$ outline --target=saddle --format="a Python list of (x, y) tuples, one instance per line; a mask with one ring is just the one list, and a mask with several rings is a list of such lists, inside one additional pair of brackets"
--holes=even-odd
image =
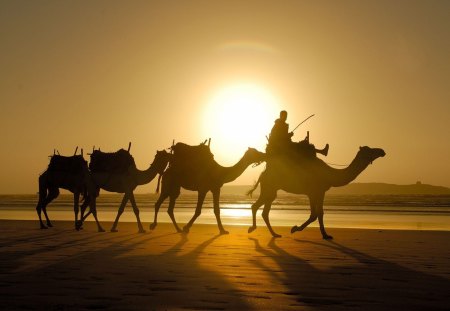
[(69, 156), (53, 155), (50, 160), (48, 167), (48, 171), (55, 171), (71, 173), (79, 173), (83, 171), (87, 167), (87, 163), (84, 159), (82, 155)]
[(94, 150), (90, 157), (89, 169), (93, 172), (102, 172), (115, 173), (119, 174), (127, 172), (130, 167), (135, 167), (135, 163), (134, 159), (130, 153), (123, 149), (118, 150), (118, 151), (110, 153), (106, 153), (99, 150)]
[(214, 162), (214, 156), (211, 152), (209, 146), (204, 143), (199, 145), (191, 146), (181, 142), (176, 144), (171, 147), (173, 154), (173, 156), (170, 161), (170, 167), (177, 169), (188, 170), (195, 170), (200, 168), (207, 167)]
[(268, 154), (269, 158), (274, 156), (279, 157), (286, 157), (291, 160), (298, 161), (305, 161), (317, 158), (316, 153), (315, 147), (312, 143), (311, 145), (308, 140), (304, 140), (297, 142), (289, 142), (285, 144), (280, 145), (268, 144), (266, 147), (266, 153)]

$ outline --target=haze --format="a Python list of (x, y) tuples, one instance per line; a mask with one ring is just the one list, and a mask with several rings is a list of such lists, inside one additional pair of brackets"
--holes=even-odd
[[(107, 152), (126, 147), (132, 142), (131, 151), (139, 168), (147, 168), (157, 151), (171, 146), (173, 140), (195, 145), (211, 137), (211, 148), (219, 164), (232, 165), (241, 157), (247, 147), (265, 148), (265, 139), (281, 109), (287, 110), (291, 130), (310, 114), (316, 114), (297, 130), (294, 139), (301, 141), (309, 130), (311, 141), (319, 147), (330, 144), (330, 153), (324, 160), (330, 163), (346, 165), (352, 160), (360, 146), (381, 147), (388, 154), (364, 171), (355, 181), (409, 184), (419, 182), (450, 187), (450, 146), (449, 142), (450, 95), (448, 78), (450, 74), (450, 1), (125, 1), (1, 1), (0, 5), (0, 104), (1, 162), (0, 193), (36, 193), (38, 175), (44, 170), (54, 149), (65, 155), (72, 155), (76, 146), (89, 153), (94, 145)], [(225, 90), (249, 85), (258, 90), (255, 94), (266, 94), (255, 111), (246, 109), (214, 114), (208, 112), (219, 94)], [(235, 183), (250, 184), (258, 177), (260, 168), (247, 170)], [(153, 192), (154, 186), (142, 186), (137, 192)]]

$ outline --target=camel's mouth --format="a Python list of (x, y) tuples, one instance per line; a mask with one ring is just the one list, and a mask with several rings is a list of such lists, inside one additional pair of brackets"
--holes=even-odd
[(384, 150), (380, 149), (378, 154), (370, 161), (370, 164), (373, 164), (373, 161), (380, 157), (384, 157), (386, 154)]

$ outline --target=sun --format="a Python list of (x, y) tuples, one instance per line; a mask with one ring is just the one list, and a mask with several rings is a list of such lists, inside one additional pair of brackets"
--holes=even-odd
[(204, 127), (203, 132), (212, 139), (213, 144), (212, 149), (223, 153), (229, 158), (234, 157), (236, 154), (241, 153), (248, 147), (255, 147), (263, 152), (267, 141), (266, 137), (269, 133), (274, 121), (279, 113), (279, 104), (276, 98), (268, 89), (258, 85), (250, 83), (239, 83), (224, 87), (215, 92), (208, 102), (206, 108), (204, 116)]

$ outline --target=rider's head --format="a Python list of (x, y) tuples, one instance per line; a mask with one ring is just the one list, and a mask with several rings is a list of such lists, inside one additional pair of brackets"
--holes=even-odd
[(280, 118), (281, 120), (286, 121), (287, 119), (287, 111), (283, 110), (280, 112)]

